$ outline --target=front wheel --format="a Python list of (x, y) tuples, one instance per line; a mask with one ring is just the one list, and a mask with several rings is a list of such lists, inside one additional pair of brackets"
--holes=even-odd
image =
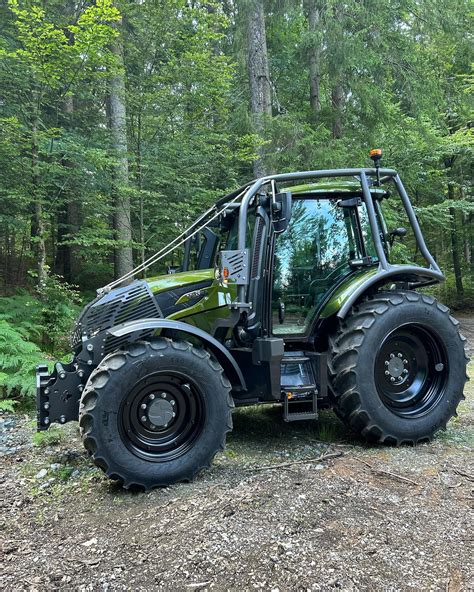
[(430, 440), (437, 431), (445, 427), (463, 397), (467, 359), (464, 348), (464, 339), (459, 332), (457, 321), (449, 315), (449, 310), (431, 297), (408, 291), (381, 292), (354, 307), (347, 318), (339, 324), (338, 330), (331, 338), (331, 380), (332, 402), (339, 417), (354, 431), (359, 433), (368, 440), (387, 444), (416, 443)]
[(204, 349), (195, 347), (187, 342), (158, 338), (148, 342), (139, 342), (105, 357), (91, 376), (81, 399), (80, 410), (80, 425), (83, 442), (96, 464), (111, 478), (117, 480), (126, 488), (149, 489), (182, 481), (190, 481), (201, 468), (208, 467), (216, 453), (224, 447), (226, 433), (232, 429), (231, 413), (233, 404), (230, 394), (231, 386), (218, 362)]

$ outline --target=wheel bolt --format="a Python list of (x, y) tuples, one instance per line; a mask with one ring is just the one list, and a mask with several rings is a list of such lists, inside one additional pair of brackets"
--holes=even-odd
[(174, 400), (170, 401), (170, 403), (172, 406), (176, 406), (174, 405), (176, 404)]
[(385, 372), (386, 377), (387, 376), (391, 375), (390, 374), (390, 373), (387, 369)]
[(385, 366), (388, 366), (389, 365), (389, 361), (387, 359), (385, 362)]
[(176, 417), (176, 413), (174, 411), (172, 415), (173, 418)]
[(391, 360), (392, 359), (396, 357), (395, 356), (392, 352), (390, 355)]
[(403, 372), (406, 376), (408, 374), (408, 370), (406, 369), (405, 368)]
[(143, 410), (147, 408), (147, 405), (144, 403), (142, 403), (140, 407), (142, 408), (140, 409), (144, 409)]
[(154, 394), (150, 394), (149, 397), (150, 400), (154, 400), (155, 399), (155, 395)]
[(147, 421), (147, 417), (146, 416), (142, 416), (141, 418), (142, 422), (146, 422)]
[(403, 358), (402, 353), (399, 353), (397, 354), (399, 358), (402, 358), (402, 356)]
[(406, 364), (404, 365), (408, 364), (408, 360), (407, 359), (403, 359), (403, 364)]
[(161, 393), (161, 397), (164, 398), (166, 398), (166, 394), (165, 393)]
[(395, 382), (395, 377), (392, 376), (390, 379), (391, 382)]

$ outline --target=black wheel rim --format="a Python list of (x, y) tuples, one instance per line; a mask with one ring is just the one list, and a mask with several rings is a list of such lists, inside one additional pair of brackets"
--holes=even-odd
[(122, 439), (127, 447), (137, 456), (153, 462), (162, 462), (172, 460), (186, 453), (202, 431), (205, 413), (204, 400), (201, 391), (190, 378), (180, 373), (160, 372), (148, 376), (139, 381), (128, 394), (123, 402), (120, 413), (120, 428)]
[(427, 327), (416, 324), (410, 324), (399, 327), (388, 335), (382, 343), (376, 356), (375, 369), (375, 381), (378, 394), (384, 405), (397, 415), (407, 418), (416, 418), (426, 414), (439, 403), (445, 392), (448, 374), (447, 357), (444, 345), (439, 337)]

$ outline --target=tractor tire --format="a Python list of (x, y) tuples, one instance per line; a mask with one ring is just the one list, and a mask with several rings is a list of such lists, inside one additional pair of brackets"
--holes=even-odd
[(147, 342), (138, 342), (106, 356), (92, 373), (81, 398), (79, 422), (83, 443), (97, 465), (112, 479), (116, 480), (125, 488), (145, 490), (193, 479), (200, 470), (209, 467), (216, 453), (224, 448), (226, 435), (232, 428), (232, 415), (233, 401), (230, 394), (231, 386), (220, 365), (205, 349), (196, 347), (187, 342), (156, 338)]
[(429, 442), (437, 431), (445, 428), (450, 418), (455, 415), (457, 407), (463, 396), (464, 385), (467, 379), (466, 366), (468, 361), (464, 347), (465, 338), (460, 334), (457, 321), (449, 315), (449, 309), (431, 297), (411, 291), (389, 291), (375, 294), (356, 305), (330, 338), (330, 394), (333, 406), (339, 418), (353, 431), (372, 442), (396, 445)]

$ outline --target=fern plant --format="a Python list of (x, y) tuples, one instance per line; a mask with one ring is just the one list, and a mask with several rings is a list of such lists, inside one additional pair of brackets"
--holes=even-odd
[(59, 276), (50, 275), (45, 282), (37, 292), (37, 297), (23, 290), (13, 296), (5, 297), (0, 297), (0, 317), (14, 327), (25, 337), (37, 345), (42, 350), (54, 354), (54, 357), (60, 357), (69, 351), (67, 337), (80, 310), (81, 299), (75, 288), (62, 280)]
[(34, 371), (36, 366), (44, 361), (44, 357), (38, 346), (28, 340), (26, 333), (23, 329), (14, 327), (4, 319), (0, 319), (0, 410), (12, 411), (15, 403), (18, 399), (28, 399), (34, 397), (35, 389)]

